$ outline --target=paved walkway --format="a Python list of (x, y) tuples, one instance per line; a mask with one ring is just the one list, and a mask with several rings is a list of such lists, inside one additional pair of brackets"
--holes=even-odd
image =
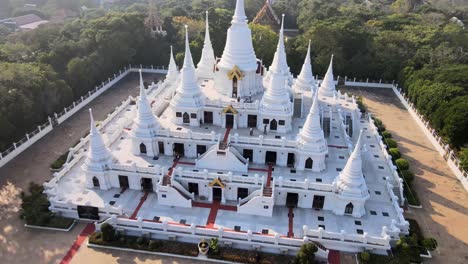
[(368, 88), (364, 89), (351, 88), (347, 90), (357, 95), (362, 95), (371, 113), (382, 120), (397, 141), (403, 156), (410, 161), (412, 171), (416, 174), (414, 186), (422, 204), (422, 209), (412, 209), (405, 215), (409, 218), (415, 218), (421, 226), (425, 235), (435, 237), (439, 244), (438, 250), (433, 252), (434, 258), (426, 263), (468, 263), (468, 194), (463, 188), (444, 161), (400, 102), (391, 89)]
[[(30, 181), (41, 183), (51, 178), (50, 164), (82, 137), (89, 130), (89, 115), (87, 109), (83, 109), (77, 113), (2, 168), (0, 168), (0, 263), (59, 263), (69, 249), (76, 237), (83, 230), (84, 224), (79, 224), (70, 233), (34, 230), (24, 228), (23, 223), (19, 218), (20, 201), (19, 194), (28, 187)], [(94, 108), (95, 120), (103, 120), (119, 103), (127, 98), (129, 94), (138, 95), (138, 74), (132, 73), (87, 106)], [(151, 81), (157, 75), (150, 75), (145, 74), (146, 80)]]

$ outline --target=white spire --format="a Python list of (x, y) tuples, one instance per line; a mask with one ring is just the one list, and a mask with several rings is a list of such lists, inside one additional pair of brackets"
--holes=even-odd
[(279, 41), (278, 39), (277, 49), (274, 55), (273, 61), (271, 67), (270, 65), (269, 71), (271, 71), (282, 75), (286, 77), (289, 77), (289, 68), (287, 64), (287, 63), (284, 40), (284, 19), (285, 15), (283, 13), (282, 18), (281, 27), (279, 35)]
[(201, 56), (200, 61), (197, 66), (197, 70), (196, 71), (197, 77), (201, 78), (212, 79), (214, 75), (213, 69), (214, 67), (215, 61), (214, 50), (213, 50), (210, 38), (208, 18), (208, 11), (206, 11), (206, 24), (205, 37), (204, 44)]
[(362, 152), (361, 154), (363, 132), (361, 129), (358, 140), (355, 147), (344, 168), (335, 180), (334, 185), (336, 189), (341, 195), (361, 198), (365, 198), (369, 197), (368, 189), (362, 172)]
[(181, 71), (181, 77), (180, 82), (176, 90), (176, 94), (171, 101), (171, 105), (175, 107), (198, 107), (202, 105), (202, 101), (200, 87), (197, 82), (193, 61), (190, 50), (188, 35), (188, 25), (185, 26), (186, 31), (185, 42), (185, 52), (184, 63), (183, 67)]
[(320, 122), (319, 103), (317, 94), (316, 92), (313, 99), (313, 103), (305, 122), (298, 136), (298, 140), (301, 148), (310, 151), (323, 153), (327, 151), (326, 141), (325, 140), (324, 133), (321, 127)]
[(295, 82), (294, 87), (296, 90), (311, 91), (309, 90), (315, 91), (317, 90), (317, 86), (312, 72), (312, 68), (310, 55), (311, 45), (311, 41), (309, 40), (308, 48), (306, 56), (300, 73)]
[(82, 167), (84, 170), (89, 171), (101, 172), (107, 170), (112, 165), (113, 159), (111, 153), (105, 145), (102, 136), (96, 127), (91, 109), (89, 109), (90, 117), (90, 133), (89, 148), (87, 156), (85, 162)]
[(173, 54), (173, 48), (171, 44), (170, 49), (170, 60), (168, 68), (168, 72), (166, 76), (166, 79), (172, 82), (176, 80), (179, 74), (179, 72), (177, 68)]
[(152, 113), (150, 104), (147, 99), (146, 92), (144, 87), (142, 75), (142, 71), (140, 69), (140, 96), (138, 102), (138, 110), (137, 117), (134, 124), (132, 131), (134, 137), (143, 138), (150, 138), (156, 135), (159, 128), (159, 124), (154, 114)]
[(329, 66), (323, 81), (320, 86), (319, 91), (321, 95), (328, 96), (332, 97), (336, 91), (336, 88), (333, 75), (333, 56), (332, 54)]
[(231, 27), (228, 29), (226, 43), (221, 59), (217, 66), (225, 69), (230, 70), (235, 66), (237, 66), (243, 71), (255, 71), (257, 68), (257, 61), (253, 47), (252, 41), (251, 32), (247, 24), (247, 19), (244, 8), (244, 0), (237, 0), (236, 5), (235, 13), (231, 22)]

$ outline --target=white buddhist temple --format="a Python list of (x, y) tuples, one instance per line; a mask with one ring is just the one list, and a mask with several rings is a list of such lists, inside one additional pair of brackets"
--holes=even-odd
[(242, 0), (238, 0), (221, 57), (215, 57), (210, 38), (208, 12), (206, 16), (206, 34), (201, 58), (197, 65), (193, 62), (189, 45), (190, 27), (185, 29), (185, 56), (182, 67), (178, 70), (171, 51), (167, 76), (163, 82), (145, 87), (140, 72), (140, 94), (133, 102), (118, 110), (96, 128), (92, 115), (90, 133), (71, 154), (63, 170), (44, 186), (54, 212), (78, 219), (90, 219), (108, 222), (122, 232), (161, 238), (197, 242), (204, 238), (218, 237), (222, 245), (293, 254), (304, 243), (316, 243), (322, 250), (340, 250), (354, 252), (369, 250), (383, 254), (400, 235), (408, 233), (408, 223), (402, 215), (402, 186), (374, 125), (370, 118), (362, 116), (354, 98), (337, 90), (332, 61), (323, 80), (316, 80), (312, 72), (311, 42), (300, 74), (295, 78), (288, 68), (282, 25), (273, 62), (267, 68), (256, 56)]

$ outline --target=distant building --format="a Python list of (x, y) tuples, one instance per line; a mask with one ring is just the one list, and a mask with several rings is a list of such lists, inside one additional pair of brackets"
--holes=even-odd
[(163, 23), (160, 17), (160, 15), (156, 5), (153, 1), (150, 1), (149, 4), (148, 16), (145, 21), (145, 25), (150, 29), (153, 36), (157, 34), (164, 35), (166, 35), (166, 31), (163, 30)]
[(75, 11), (68, 9), (59, 9), (51, 16), (50, 21), (52, 23), (62, 23), (71, 18), (77, 17), (79, 13)]
[(2, 24), (6, 26), (12, 30), (13, 32), (20, 31), (26, 31), (34, 29), (38, 27), (39, 25), (49, 23), (49, 21), (45, 20), (34, 14), (28, 14), (26, 15), (20, 16), (6, 19), (2, 20), (0, 20), (0, 24)]
[(271, 6), (273, 2), (272, 0), (266, 0), (264, 5), (256, 15), (252, 22), (254, 24), (259, 24), (271, 26), (274, 29), (278, 29), (280, 26), (280, 20)]

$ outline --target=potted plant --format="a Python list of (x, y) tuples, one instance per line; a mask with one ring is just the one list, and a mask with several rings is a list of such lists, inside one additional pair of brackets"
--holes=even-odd
[(209, 244), (210, 243), (206, 242), (203, 238), (202, 241), (198, 243), (198, 248), (200, 253), (204, 256), (206, 256), (209, 250)]

